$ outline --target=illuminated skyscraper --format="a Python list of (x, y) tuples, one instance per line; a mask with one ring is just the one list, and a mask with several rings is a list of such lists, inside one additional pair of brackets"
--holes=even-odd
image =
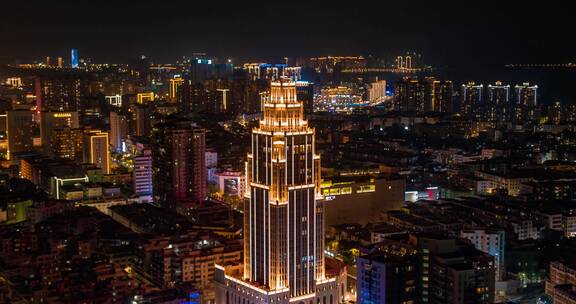
[(78, 50), (76, 49), (71, 49), (71, 67), (74, 68), (78, 68), (79, 66)]
[(417, 79), (408, 77), (404, 77), (395, 82), (394, 110), (402, 112), (412, 112), (423, 113), (425, 110), (426, 99), (427, 95), (426, 93), (427, 87), (425, 83)]
[(138, 155), (134, 156), (134, 163), (133, 180), (134, 194), (141, 196), (149, 196), (152, 200), (153, 188), (153, 179), (152, 152), (149, 147), (143, 147), (138, 149)]
[(496, 81), (494, 85), (487, 85), (487, 99), (485, 104), (482, 108), (483, 118), (489, 121), (507, 121), (508, 111), (510, 104), (510, 85), (504, 85), (501, 81)]
[(478, 85), (473, 82), (470, 82), (466, 84), (462, 84), (461, 91), (461, 98), (460, 110), (461, 114), (466, 115), (474, 115), (478, 112), (478, 108), (482, 105), (483, 99), (483, 85), (478, 83)]
[(44, 154), (50, 156), (52, 155), (51, 140), (51, 136), (52, 130), (66, 127), (75, 128), (79, 128), (78, 112), (61, 112), (45, 111), (41, 113), (41, 121), (40, 125), (41, 141), (43, 148)]
[(170, 85), (169, 93), (169, 97), (170, 101), (175, 102), (177, 101), (179, 93), (181, 87), (184, 82), (184, 79), (180, 77), (174, 77), (176, 78), (169, 79)]
[(451, 81), (447, 80), (438, 80), (432, 77), (426, 78), (427, 86), (427, 91), (425, 107), (425, 111), (437, 112), (444, 113), (450, 113), (454, 111), (453, 104), (453, 85)]
[(97, 130), (91, 130), (85, 132), (84, 139), (84, 162), (91, 163), (102, 169), (103, 174), (110, 174), (110, 162), (109, 137), (108, 132), (104, 132)]
[(249, 198), (244, 205), (244, 255), (243, 274), (234, 275), (230, 270), (218, 265), (215, 276), (217, 291), (216, 304), (235, 303), (298, 303), (315, 304), (320, 303), (333, 304), (341, 302), (337, 295), (338, 283), (335, 278), (327, 279), (325, 274), (324, 257), (324, 230), (322, 197), (320, 193), (320, 156), (315, 153), (314, 129), (310, 128), (304, 119), (303, 106), (297, 99), (295, 82), (284, 78), (271, 83), (270, 95), (264, 100), (264, 118), (260, 122), (259, 128), (253, 130), (251, 151), (248, 155), (246, 173), (247, 189), (246, 194)]
[(452, 81), (438, 80), (432, 77), (428, 77), (420, 79), (404, 77), (395, 82), (395, 89), (394, 110), (404, 112), (414, 112), (419, 113), (434, 112), (449, 113), (453, 111), (452, 99), (453, 91)]
[(516, 85), (515, 90), (516, 104), (528, 106), (532, 106), (533, 107), (537, 105), (537, 95), (538, 85), (531, 85), (528, 83), (524, 83), (521, 85)]
[(382, 100), (386, 95), (386, 81), (384, 80), (380, 80), (370, 84), (368, 94), (368, 101), (375, 102)]

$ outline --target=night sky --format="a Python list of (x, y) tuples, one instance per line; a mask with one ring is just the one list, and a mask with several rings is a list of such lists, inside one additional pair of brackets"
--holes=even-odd
[(91, 57), (96, 62), (122, 62), (143, 54), (159, 62), (170, 62), (194, 52), (203, 52), (223, 58), (231, 57), (237, 60), (277, 60), (284, 56), (344, 55), (353, 54), (392, 56), (399, 51), (412, 50), (421, 51), (426, 62), (438, 65), (460, 65), (494, 63), (576, 62), (573, 18), (568, 2), (557, 2), (556, 6), (526, 1), (502, 5), (492, 2), (462, 1), (458, 4), (440, 4), (441, 1), (428, 1), (424, 4), (417, 1), (380, 1), (373, 3), (352, 1), (348, 4), (333, 1), (326, 4), (315, 4), (311, 2), (269, 1), (265, 3), (228, 4), (224, 1), (154, 1), (149, 4), (133, 1), (27, 1), (3, 1), (0, 8), (0, 61), (40, 59), (48, 55), (69, 57), (69, 48), (77, 47), (81, 57)]

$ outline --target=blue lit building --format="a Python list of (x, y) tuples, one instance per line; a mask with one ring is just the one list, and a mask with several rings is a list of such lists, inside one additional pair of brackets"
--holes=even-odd
[(357, 279), (356, 283), (357, 291), (357, 304), (392, 304), (413, 303), (417, 302), (418, 295), (416, 286), (417, 282), (417, 264), (416, 251), (406, 248), (389, 248), (385, 250), (379, 250), (375, 252), (357, 259)]
[(74, 68), (78, 68), (79, 66), (78, 50), (76, 49), (72, 49), (71, 52), (71, 67)]

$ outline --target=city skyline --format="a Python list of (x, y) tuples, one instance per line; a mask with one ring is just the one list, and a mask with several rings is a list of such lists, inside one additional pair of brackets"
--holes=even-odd
[(86, 5), (66, 0), (56, 2), (34, 1), (0, 3), (0, 303), (265, 304), (576, 304), (576, 61), (570, 10), (554, 4), (398, 2), (370, 3), (308, 3), (302, 2), (244, 3), (100, 1)]

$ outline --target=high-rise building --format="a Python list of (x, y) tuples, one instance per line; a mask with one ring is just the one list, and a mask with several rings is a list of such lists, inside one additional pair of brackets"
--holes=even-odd
[(314, 83), (307, 81), (296, 81), (297, 99), (303, 103), (304, 111), (304, 115), (310, 115), (313, 113), (314, 101)]
[(71, 49), (71, 67), (74, 68), (78, 68), (79, 66), (79, 60), (78, 53), (78, 49)]
[(201, 202), (206, 198), (207, 177), (205, 159), (205, 130), (196, 126), (192, 121), (185, 119), (174, 119), (155, 125), (153, 129), (153, 136), (154, 190), (155, 194), (161, 201), (166, 203), (169, 207), (178, 208), (180, 203), (195, 202)]
[(123, 146), (123, 142), (126, 138), (128, 133), (128, 121), (126, 116), (118, 113), (119, 112), (110, 112), (110, 142), (111, 148), (115, 151), (121, 151)]
[(149, 92), (145, 93), (138, 93), (137, 96), (137, 103), (140, 104), (141, 104), (154, 101), (155, 100), (155, 96), (153, 92)]
[(104, 174), (110, 174), (110, 170), (111, 162), (110, 158), (109, 141), (109, 136), (108, 132), (104, 132), (99, 130), (87, 130), (84, 134), (84, 141), (83, 145), (84, 151), (84, 162), (91, 163), (101, 169)]
[(487, 96), (485, 103), (481, 108), (482, 116), (485, 120), (492, 121), (507, 121), (508, 116), (510, 107), (510, 85), (505, 85), (500, 81), (496, 81), (494, 85), (487, 85)]
[(151, 110), (149, 105), (143, 104), (141, 105), (135, 105), (133, 109), (133, 125), (134, 123), (133, 129), (136, 136), (150, 136), (150, 118)]
[(461, 231), (461, 237), (469, 240), (473, 244), (475, 248), (494, 257), (495, 267), (495, 277), (496, 281), (504, 281), (506, 272), (505, 267), (505, 248), (506, 244), (505, 239), (505, 230), (483, 229), (470, 229)]
[(375, 102), (379, 101), (385, 97), (386, 97), (386, 81), (384, 80), (380, 80), (370, 84), (368, 94), (368, 101)]
[(60, 129), (66, 127), (75, 128), (79, 128), (78, 112), (74, 111), (66, 112), (58, 111), (60, 112), (52, 111), (42, 111), (40, 119), (40, 131), (41, 143), (43, 147), (43, 153), (51, 157), (53, 148), (51, 146), (52, 131), (55, 129)]
[(429, 89), (427, 93), (427, 99), (425, 109), (427, 111), (443, 113), (451, 113), (454, 111), (453, 98), (453, 86), (452, 81), (446, 80), (438, 80), (431, 77), (426, 79)]
[(297, 100), (296, 83), (286, 78), (271, 82), (270, 94), (264, 101), (264, 118), (260, 122), (259, 128), (252, 130), (252, 151), (248, 156), (246, 179), (248, 187), (246, 193), (249, 198), (244, 205), (244, 261), (242, 274), (233, 274), (231, 270), (218, 265), (216, 275), (216, 304), (235, 303), (319, 303), (334, 304), (340, 302), (337, 291), (340, 286), (335, 278), (326, 278), (324, 259), (324, 236), (323, 205), (320, 192), (320, 157), (315, 152), (314, 129), (310, 128), (304, 118), (302, 103)]
[(411, 235), (408, 242), (416, 247), (420, 255), (419, 259), (418, 292), (420, 298), (419, 303), (430, 303), (434, 304), (451, 303), (494, 303), (495, 277), (493, 257), (478, 250), (467, 244), (462, 244), (458, 239), (437, 235)]
[(528, 83), (524, 83), (521, 85), (516, 85), (514, 88), (514, 102), (510, 111), (511, 120), (516, 121), (523, 122), (529, 120), (537, 120), (540, 115), (538, 105), (538, 85), (531, 85)]
[(152, 197), (153, 191), (153, 181), (152, 152), (150, 148), (146, 147), (139, 150), (139, 154), (134, 157), (134, 165), (133, 178), (134, 194), (141, 196), (148, 196)]
[(422, 113), (425, 111), (426, 97), (426, 84), (416, 78), (404, 77), (395, 82), (394, 110), (404, 112), (411, 112)]
[(64, 158), (79, 162), (83, 162), (83, 148), (84, 144), (83, 139), (84, 133), (84, 129), (78, 128), (62, 127), (64, 128), (52, 129), (50, 139), (51, 155), (57, 158)]
[(115, 95), (105, 96), (106, 103), (116, 107), (122, 107), (122, 96), (118, 94)]
[(438, 80), (432, 77), (428, 77), (423, 79), (419, 79), (407, 77), (403, 77), (395, 83), (395, 90), (394, 109), (403, 112), (414, 112), (419, 113), (434, 112), (449, 113), (453, 111), (452, 97), (453, 93), (452, 81)]
[(516, 104), (528, 106), (534, 106), (538, 105), (537, 99), (538, 95), (538, 85), (531, 85), (527, 82), (520, 85), (515, 85), (515, 95), (516, 101), (515, 99)]
[[(212, 113), (219, 112), (222, 108), (223, 94), (217, 90), (219, 87), (219, 81), (213, 80), (206, 80), (204, 83), (194, 82), (188, 77), (183, 83), (178, 106), (179, 112), (185, 113), (206, 111)], [(227, 109), (228, 107), (228, 95), (227, 93)]]
[(418, 297), (416, 284), (418, 276), (418, 266), (417, 251), (409, 246), (387, 247), (387, 251), (379, 250), (364, 256), (359, 257), (356, 262), (357, 268), (357, 281), (356, 279), (357, 301), (358, 304), (393, 304), (414, 303), (418, 303)]
[(464, 115), (473, 116), (479, 113), (479, 107), (481, 107), (483, 102), (483, 85), (478, 83), (478, 85), (473, 82), (469, 82), (466, 84), (462, 84), (461, 89), (461, 96), (460, 113)]
[(510, 85), (505, 85), (500, 81), (496, 81), (494, 85), (487, 85), (487, 102), (491, 104), (498, 105), (506, 105), (509, 103), (510, 95)]
[(8, 147), (7, 154), (9, 159), (11, 159), (13, 153), (33, 150), (33, 112), (28, 110), (13, 110), (6, 113)]
[(169, 92), (169, 97), (170, 101), (175, 102), (179, 99), (178, 98), (182, 84), (184, 83), (184, 79), (181, 77), (174, 77), (169, 80), (170, 85)]
[(35, 80), (35, 86), (36, 104), (39, 110), (44, 111), (50, 110), (59, 111), (78, 111), (82, 109), (81, 99), (82, 93), (82, 81), (71, 74), (58, 77), (37, 77)]
[(218, 111), (221, 112), (227, 112), (230, 107), (229, 104), (229, 98), (230, 98), (228, 93), (230, 90), (226, 88), (220, 88), (216, 90), (222, 94), (222, 96), (221, 103), (220, 103)]

